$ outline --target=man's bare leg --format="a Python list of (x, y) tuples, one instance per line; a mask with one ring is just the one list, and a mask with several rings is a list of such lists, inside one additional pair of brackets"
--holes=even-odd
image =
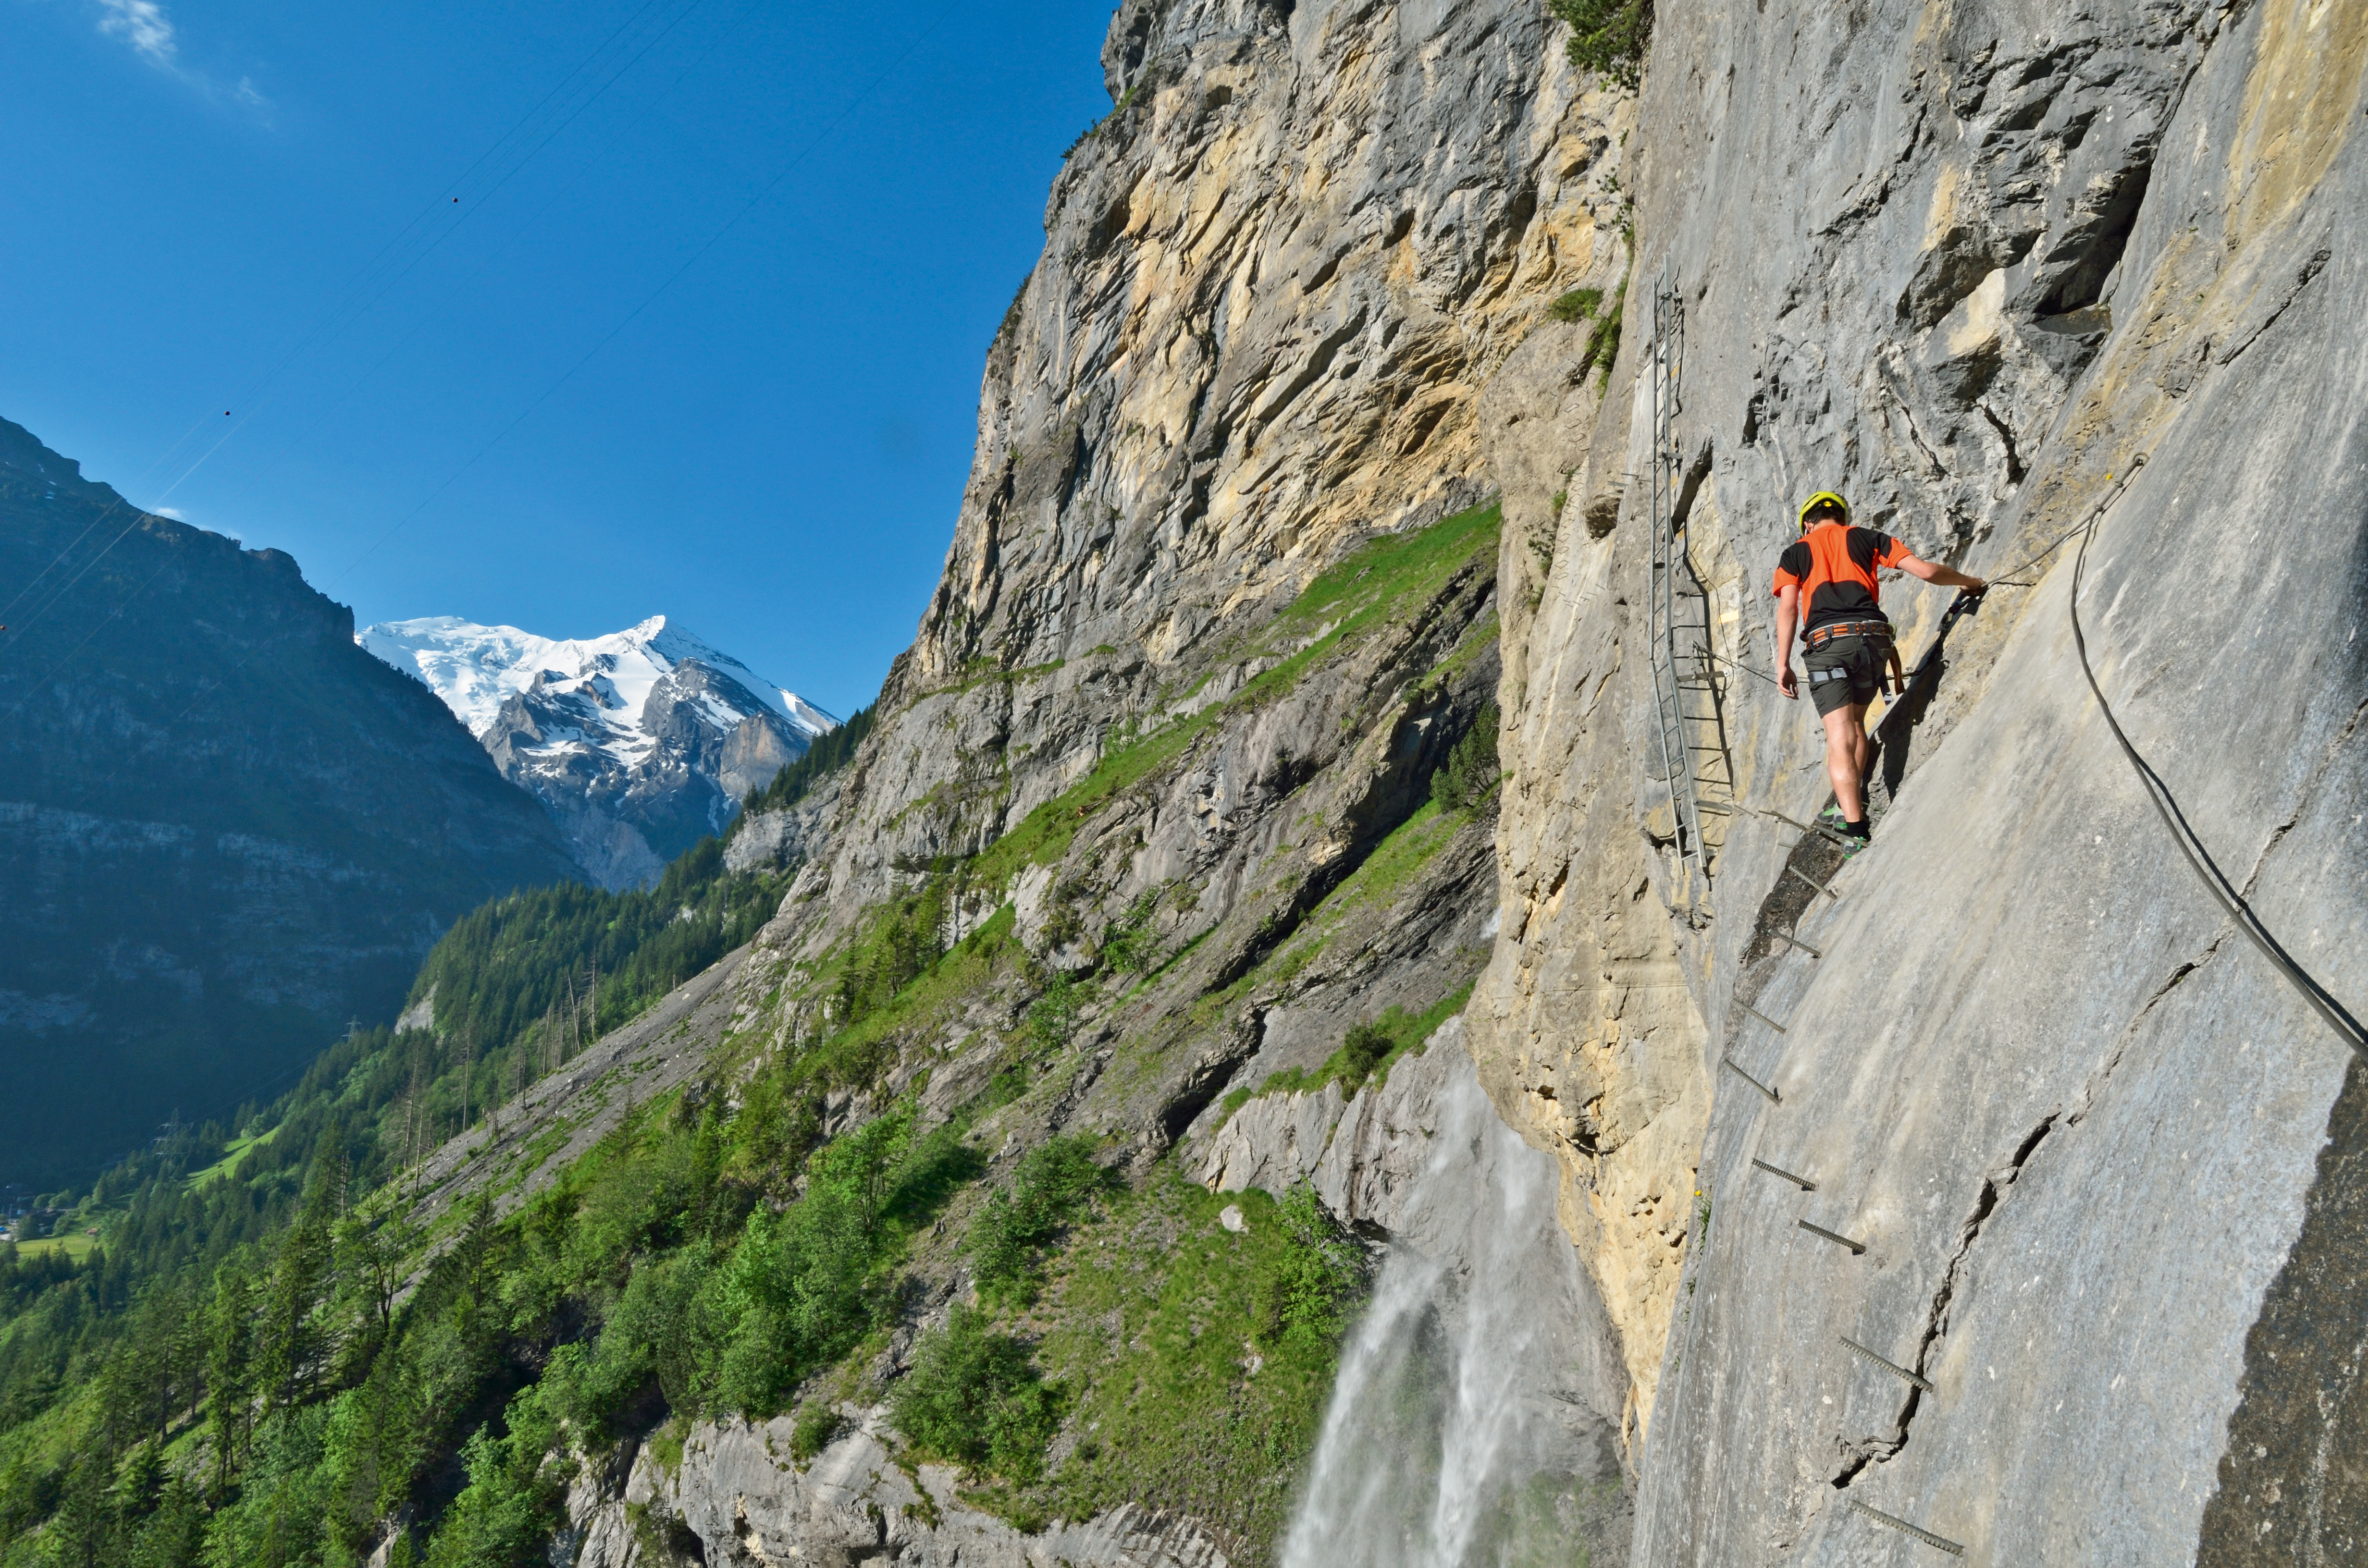
[(1821, 716), (1826, 737), (1829, 776), (1837, 802), (1846, 821), (1854, 823), (1865, 821), (1862, 781), (1872, 757), (1872, 743), (1863, 726), (1866, 704), (1853, 703)]

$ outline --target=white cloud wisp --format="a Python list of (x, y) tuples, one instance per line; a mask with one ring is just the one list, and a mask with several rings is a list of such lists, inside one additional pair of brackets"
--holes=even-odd
[(174, 27), (156, 0), (98, 0), (103, 14), (97, 27), (102, 33), (123, 38), (138, 54), (161, 69), (176, 70), (177, 48)]
[(181, 41), (175, 24), (160, 0), (94, 0), (98, 13), (97, 30), (104, 36), (122, 40), (143, 62), (215, 101), (226, 99), (242, 109), (268, 122), (271, 104), (248, 75), (240, 75), (234, 86), (224, 87), (211, 73), (188, 65), (181, 57)]

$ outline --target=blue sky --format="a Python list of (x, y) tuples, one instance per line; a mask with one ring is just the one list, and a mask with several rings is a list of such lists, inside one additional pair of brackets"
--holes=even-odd
[(326, 7), (237, 0), (0, 0), (0, 411), (141, 504), (294, 554), (313, 584), (370, 620), (449, 613), (558, 636), (596, 635), (661, 612), (839, 714), (870, 698), (935, 586), (969, 464), (984, 349), (1041, 246), (1042, 205), (1064, 148), (1109, 107), (1098, 59), (1109, 0), (844, 5), (788, 0), (592, 0)]

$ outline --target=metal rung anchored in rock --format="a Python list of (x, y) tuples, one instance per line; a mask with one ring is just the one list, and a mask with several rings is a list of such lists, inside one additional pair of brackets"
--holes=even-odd
[(1763, 1084), (1745, 1071), (1729, 1057), (1722, 1057), (1721, 1064), (1740, 1077), (1772, 1103), (1781, 1103), (1778, 1092)]
[(1847, 1336), (1839, 1336), (1844, 1346), (1857, 1355), (1882, 1369), (1928, 1392), (1938, 1393), (1935, 1385), (1918, 1374), (1888, 1359)]
[(1797, 1221), (1799, 1227), (1814, 1234), (1847, 1248), (1855, 1256), (1863, 1254), (1868, 1250), (1865, 1244), (1815, 1224), (1804, 1219)]
[(1965, 1549), (1962, 1544), (1948, 1540), (1862, 1503), (1852, 1497), (1845, 1496), (1844, 1501), (1856, 1511), (1891, 1528), (1909, 1536), (1926, 1544), (1955, 1556), (1964, 1556)]
[(1815, 891), (1839, 902), (1840, 896), (1825, 884), (1817, 881), (1793, 868), (1787, 866), (1785, 869), (1787, 873), (1805, 883)]

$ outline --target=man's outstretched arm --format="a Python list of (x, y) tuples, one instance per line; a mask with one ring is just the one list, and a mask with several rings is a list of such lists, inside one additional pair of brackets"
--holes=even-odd
[(1988, 586), (1985, 580), (1964, 574), (1947, 566), (1925, 561), (1911, 554), (1903, 556), (1896, 563), (1899, 569), (1924, 581), (1939, 585), (1958, 587), (1971, 593), (1980, 593)]

